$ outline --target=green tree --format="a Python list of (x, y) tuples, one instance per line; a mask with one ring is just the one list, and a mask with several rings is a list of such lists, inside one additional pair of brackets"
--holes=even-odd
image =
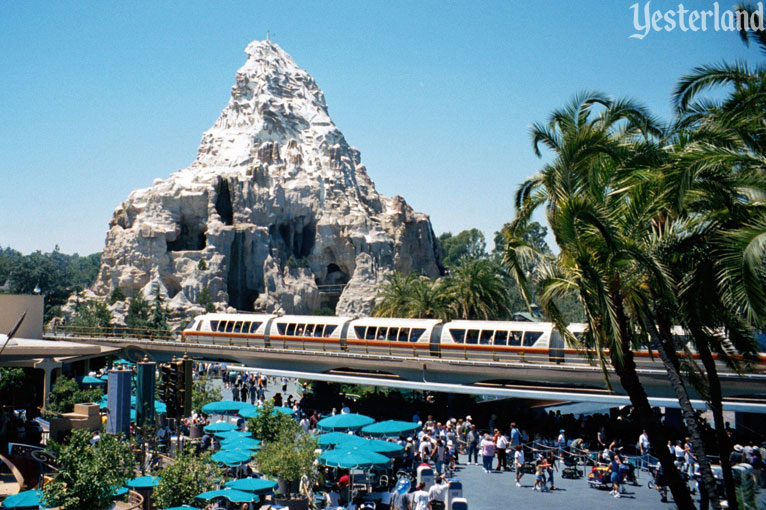
[[(307, 476), (311, 484), (314, 478), (314, 463), (316, 459), (317, 440), (301, 430), (296, 433), (293, 428), (289, 430), (285, 429), (274, 439), (264, 444), (262, 449), (256, 454), (256, 461), (261, 472), (267, 476), (287, 482), (292, 489), (288, 492), (296, 492), (294, 488), (303, 476)], [(294, 419), (287, 417), (294, 423)]]
[(82, 305), (78, 306), (77, 311), (69, 324), (77, 331), (87, 334), (95, 334), (99, 330), (107, 330), (111, 328), (112, 314), (106, 304), (100, 301), (91, 300)]
[(113, 290), (110, 295), (109, 304), (112, 305), (118, 302), (123, 302), (126, 298), (126, 296), (122, 290), (119, 286), (115, 286)]
[(198, 455), (188, 448), (177, 457), (173, 463), (163, 468), (160, 474), (160, 480), (153, 492), (154, 504), (156, 508), (168, 508), (194, 504), (195, 496), (203, 492), (213, 490), (223, 477), (223, 470), (210, 459), (210, 454)]
[(213, 313), (216, 309), (209, 290), (206, 286), (200, 292), (198, 296), (197, 303), (204, 308), (207, 313)]
[(63, 413), (72, 412), (74, 408), (74, 404), (81, 403), (88, 403), (97, 402), (103, 394), (102, 390), (98, 388), (87, 389), (81, 388), (75, 380), (64, 376), (60, 376), (56, 380), (50, 392), (48, 410), (55, 413)]
[(203, 406), (209, 403), (222, 400), (223, 396), (219, 387), (213, 384), (213, 383), (208, 377), (204, 376), (193, 381), (192, 392), (192, 408), (195, 412), (200, 413)]
[(267, 401), (255, 417), (248, 420), (248, 431), (252, 433), (255, 438), (261, 440), (265, 443), (273, 442), (282, 434), (295, 438), (300, 429), (298, 423), (290, 415), (275, 411), (273, 402)]
[(141, 293), (139, 291), (130, 301), (125, 321), (127, 327), (133, 330), (144, 331), (150, 328), (150, 317), (151, 309), (148, 303), (144, 299)]
[(49, 444), (49, 448), (55, 455), (59, 469), (54, 479), (45, 485), (43, 491), (45, 500), (50, 507), (59, 507), (63, 510), (102, 510), (111, 507), (114, 489), (123, 486), (134, 474), (134, 459), (131, 444), (120, 437), (107, 434), (102, 435), (96, 446), (90, 444), (91, 434), (86, 430), (74, 430), (65, 445), (55, 443)]
[(198, 270), (202, 272), (206, 271), (208, 269), (208, 265), (205, 259), (200, 259), (198, 263)]
[(421, 276), (414, 273), (404, 275), (398, 271), (390, 275), (382, 286), (376, 297), (372, 315), (378, 317), (409, 317), (410, 301)]
[(508, 317), (511, 313), (507, 281), (503, 268), (487, 258), (466, 257), (461, 258), (460, 263), (444, 281), (444, 292), (457, 318), (472, 320), (500, 320)]
[(424, 277), (420, 277), (414, 284), (411, 290), (405, 315), (400, 316), (407, 318), (432, 318), (444, 320), (449, 320), (455, 316), (454, 307), (450, 307), (450, 301), (445, 289), (444, 280), (434, 280)]
[[(539, 290), (539, 302), (571, 344), (582, 343), (598, 360), (606, 377), (608, 364), (612, 366), (653, 443), (659, 446), (667, 442), (666, 432), (654, 416), (645, 391), (638, 377), (633, 350), (649, 339), (647, 322), (656, 320), (648, 308), (654, 296), (647, 293), (648, 288), (667, 297), (669, 284), (648, 251), (652, 241), (652, 220), (657, 216), (656, 183), (642, 186), (639, 178), (625, 182), (630, 177), (649, 174), (645, 169), (664, 163), (663, 130), (644, 108), (626, 100), (613, 100), (597, 93), (575, 98), (566, 108), (554, 111), (547, 124), (535, 124), (532, 129), (534, 149), (539, 157), (541, 145), (554, 153), (554, 159), (519, 187), (515, 200), (516, 216), (508, 228), (504, 261), (518, 282), (527, 303), (531, 303), (531, 289), (526, 264), (533, 260), (538, 266), (536, 277)], [(557, 305), (558, 298), (573, 291), (577, 291), (585, 308), (589, 332), (578, 340), (568, 333), (565, 321)], [(525, 236), (533, 213), (543, 207), (560, 251), (556, 256), (541, 254)], [(682, 481), (667, 450), (660, 447), (655, 450), (665, 472), (677, 506), (682, 509), (692, 509), (693, 504), (686, 485)], [(685, 389), (672, 364), (666, 364), (674, 390), (681, 397)], [(704, 457), (704, 444), (694, 441), (698, 457)], [(693, 422), (687, 424), (692, 436), (699, 435)], [(655, 349), (664, 347), (653, 342)]]
[(450, 232), (442, 233), (436, 240), (437, 248), (440, 255), (442, 265), (448, 269), (455, 267), (463, 257), (467, 256), (475, 258), (486, 256), (486, 243), (484, 235), (480, 230), (473, 228), (469, 230), (465, 230), (453, 236)]
[(150, 319), (149, 320), (149, 326), (157, 333), (162, 336), (166, 336), (170, 335), (170, 329), (167, 322), (169, 314), (169, 312), (165, 305), (160, 292), (159, 286), (157, 286)]

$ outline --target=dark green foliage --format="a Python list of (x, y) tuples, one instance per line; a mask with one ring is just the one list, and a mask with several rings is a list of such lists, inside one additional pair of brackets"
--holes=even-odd
[(102, 390), (98, 388), (88, 389), (81, 388), (75, 380), (61, 375), (56, 381), (51, 391), (49, 401), (48, 410), (55, 413), (64, 413), (73, 411), (75, 403), (89, 403), (98, 401), (103, 394)]
[(319, 316), (333, 316), (335, 315), (335, 311), (331, 308), (326, 306), (323, 306), (311, 312), (310, 315)]
[(151, 328), (161, 335), (168, 335), (170, 331), (167, 321), (169, 313), (163, 302), (161, 295), (158, 288), (156, 293), (152, 309), (151, 317), (149, 322)]
[(478, 258), (486, 255), (486, 242), (483, 233), (474, 227), (473, 229), (462, 231), (454, 236), (448, 232), (442, 234), (436, 239), (437, 245), (437, 249), (441, 257), (441, 264), (447, 269), (451, 269), (458, 265), (461, 258), (467, 256)]
[(97, 329), (103, 329), (108, 330), (111, 326), (112, 317), (111, 312), (104, 302), (97, 301), (90, 301), (78, 306), (75, 314), (70, 323), (70, 325), (76, 328), (75, 331), (80, 331), (85, 334), (90, 333), (95, 333)]
[(145, 330), (150, 328), (150, 317), (151, 309), (148, 303), (142, 297), (141, 293), (139, 293), (131, 299), (125, 321), (128, 328), (136, 330)]
[(11, 248), (0, 249), (0, 284), (10, 279), (10, 292), (32, 294), (37, 286), (45, 297), (45, 321), (49, 320), (60, 312), (60, 308), (71, 294), (92, 284), (98, 273), (101, 253), (86, 256), (62, 254), (57, 247), (51, 253), (44, 253), (37, 251), (25, 256)]
[(248, 429), (253, 435), (257, 439), (267, 442), (272, 442), (282, 435), (286, 435), (292, 438), (296, 436), (300, 429), (299, 425), (291, 416), (278, 412), (274, 412), (274, 407), (273, 402), (266, 402), (255, 418), (250, 418), (248, 422)]
[(206, 286), (200, 292), (196, 303), (205, 308), (206, 313), (213, 313), (216, 309), (209, 290)]
[(174, 463), (167, 466), (160, 473), (161, 480), (154, 489), (153, 494), (155, 508), (168, 508), (194, 504), (196, 495), (214, 489), (219, 480), (223, 477), (223, 471), (217, 464), (211, 461), (210, 454), (196, 455), (190, 447), (176, 458)]
[(120, 287), (116, 286), (112, 292), (109, 299), (109, 304), (112, 305), (117, 302), (121, 302), (125, 300), (126, 296)]
[(310, 267), (308, 260), (304, 257), (297, 259), (291, 255), (288, 259), (285, 265), (288, 269), (306, 268)]
[(131, 444), (117, 436), (103, 434), (95, 447), (90, 444), (91, 433), (86, 430), (74, 430), (69, 438), (69, 442), (65, 445), (53, 443), (48, 446), (56, 455), (59, 470), (54, 480), (46, 484), (43, 490), (45, 500), (50, 507), (58, 507), (62, 510), (102, 510), (110, 507), (112, 503), (112, 494), (115, 488), (123, 485), (134, 476), (134, 459)]
[(12, 368), (0, 367), (0, 395), (8, 396), (14, 394), (23, 388), (27, 381), (27, 377), (24, 368)]
[[(261, 451), (257, 454), (256, 459), (260, 471), (267, 476), (289, 482), (296, 482), (305, 474), (312, 482), (314, 477), (314, 470), (313, 465), (316, 458), (317, 440), (301, 430), (296, 434), (292, 434), (286, 431), (275, 440), (265, 443)], [(295, 423), (293, 419), (288, 417), (289, 420)], [(290, 483), (291, 487), (296, 484)]]
[(214, 385), (206, 376), (193, 380), (192, 395), (192, 409), (198, 413), (200, 413), (203, 406), (212, 402), (222, 400), (223, 396), (219, 387)]
[(208, 269), (208, 265), (205, 259), (200, 259), (197, 266), (199, 271), (205, 271)]

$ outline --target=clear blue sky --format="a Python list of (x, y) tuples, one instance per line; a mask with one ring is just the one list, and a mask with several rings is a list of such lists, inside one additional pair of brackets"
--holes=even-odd
[[(11, 246), (25, 253), (38, 249), (49, 252), (57, 243), (64, 252), (91, 253), (102, 249), (112, 211), (133, 191), (192, 163), (203, 131), (211, 126), (228, 100), (235, 72), (245, 60), (244, 49), (251, 40), (265, 38), (266, 32), (316, 79), (326, 96), (332, 118), (351, 144), (357, 147), (380, 193), (404, 196), (416, 209), (430, 214), (436, 233), (478, 227), (490, 237), (513, 213), (510, 199), (517, 185), (541, 166), (530, 148), (528, 128), (584, 89), (639, 98), (660, 116), (670, 115), (670, 94), (676, 79), (696, 65), (734, 58), (762, 59), (756, 50), (745, 48), (734, 33), (707, 31), (650, 33), (644, 40), (630, 39), (633, 29), (632, 1), (426, 2), (371, 1), (363, 2), (250, 2), (5, 2), (0, 20), (0, 176), (0, 246)], [(678, 2), (653, 0), (652, 9), (677, 9)], [(713, 2), (695, 0), (686, 7), (709, 8)]]

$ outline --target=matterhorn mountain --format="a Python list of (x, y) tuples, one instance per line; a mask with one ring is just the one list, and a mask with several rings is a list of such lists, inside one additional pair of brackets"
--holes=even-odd
[[(201, 291), (207, 287), (219, 310), (232, 309), (302, 314), (337, 304), (336, 315), (368, 315), (377, 287), (391, 271), (418, 272), (433, 277), (439, 274), (433, 233), (428, 216), (414, 211), (401, 197), (387, 198), (378, 193), (361, 160), (359, 150), (352, 148), (330, 118), (323, 94), (311, 76), (295, 64), (291, 57), (272, 41), (255, 41), (246, 48), (247, 62), (237, 71), (230, 100), (213, 126), (203, 134), (195, 162), (164, 180), (156, 180), (150, 188), (135, 191), (114, 211), (103, 252), (99, 276), (91, 291), (99, 296), (108, 296), (117, 286), (129, 297), (141, 292), (152, 299), (158, 291), (178, 316), (202, 311), (196, 303)], [(118, 316), (125, 313), (123, 302), (115, 307)]]

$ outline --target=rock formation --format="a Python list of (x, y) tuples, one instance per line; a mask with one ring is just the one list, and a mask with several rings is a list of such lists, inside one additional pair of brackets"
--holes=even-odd
[(321, 305), (334, 304), (322, 291), (330, 284), (337, 290), (352, 281), (342, 292), (338, 314), (368, 314), (377, 283), (391, 270), (420, 272), (431, 277), (439, 275), (432, 229), (427, 216), (413, 211), (401, 197), (388, 198), (378, 194), (361, 160), (359, 150), (349, 146), (330, 118), (322, 92), (307, 72), (299, 68), (288, 54), (271, 41), (255, 41), (246, 48), (247, 61), (237, 72), (230, 100), (211, 129), (204, 133), (195, 162), (164, 180), (157, 179), (150, 188), (135, 191), (113, 212), (94, 292), (105, 297), (118, 285), (129, 297), (144, 289), (161, 289), (172, 309), (179, 313), (200, 311), (195, 304), (200, 291), (207, 286), (219, 309), (280, 311), (286, 313), (309, 313)]

